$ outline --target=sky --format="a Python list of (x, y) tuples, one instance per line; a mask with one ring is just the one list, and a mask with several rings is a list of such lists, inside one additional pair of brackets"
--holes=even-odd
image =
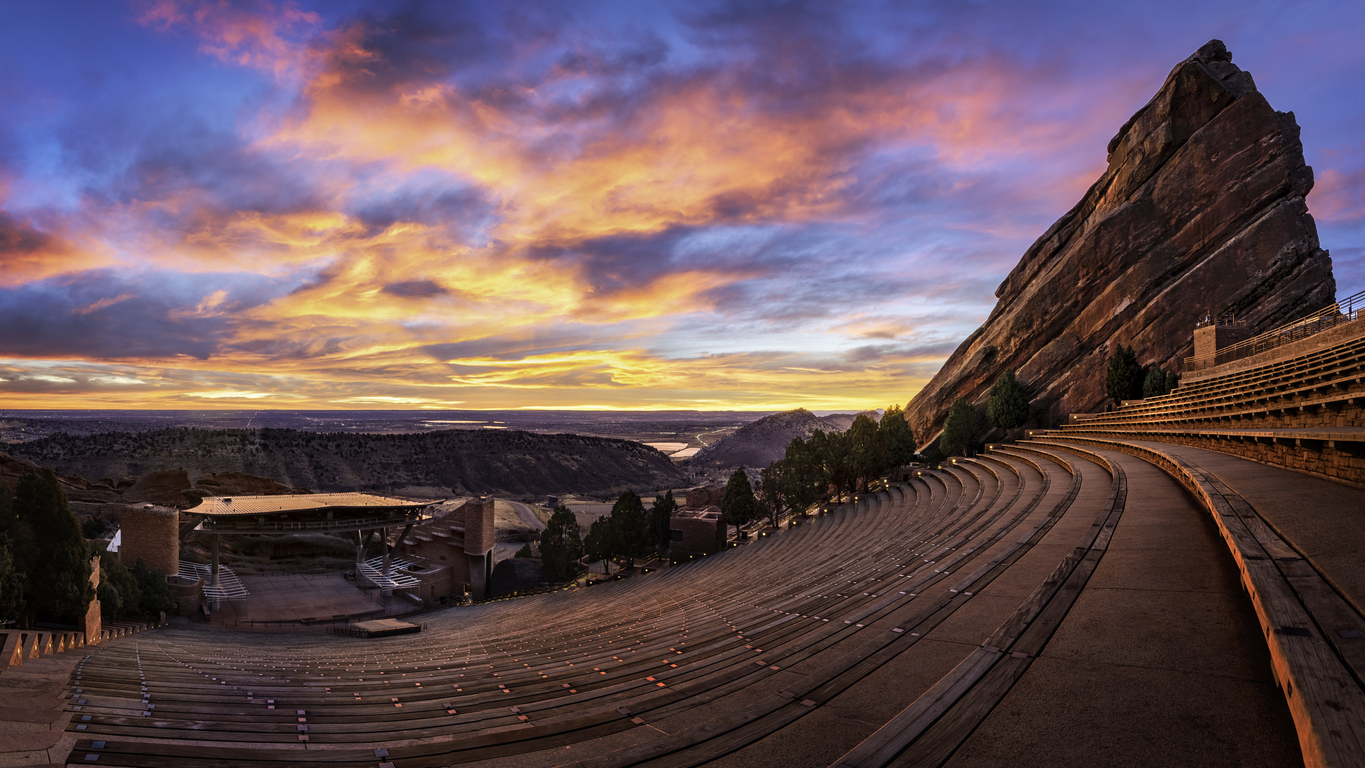
[(1212, 37), (1222, 39), (1276, 109), (1295, 112), (1317, 183), (1308, 200), (1343, 296), (1365, 289), (1365, 10), (1361, 2), (644, 2), (78, 2), (12, 0), (0, 6), (0, 408), (407, 409), (555, 408), (753, 410), (874, 408), (906, 403), (995, 305), (994, 291), (1028, 246), (1104, 172), (1106, 143), (1176, 65)]

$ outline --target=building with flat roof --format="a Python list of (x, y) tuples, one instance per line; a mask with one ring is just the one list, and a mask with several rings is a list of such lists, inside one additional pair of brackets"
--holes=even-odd
[(717, 552), (726, 544), (726, 527), (719, 507), (711, 505), (701, 507), (680, 509), (670, 517), (671, 538), (669, 550), (671, 559), (674, 563)]

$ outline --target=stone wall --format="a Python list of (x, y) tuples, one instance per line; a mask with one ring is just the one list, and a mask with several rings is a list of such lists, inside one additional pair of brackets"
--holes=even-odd
[(1328, 440), (1316, 440), (1286, 437), (1265, 437), (1138, 434), (1117, 432), (1075, 434), (1069, 431), (1057, 437), (1082, 439), (1089, 437), (1119, 440), (1133, 440), (1168, 443), (1206, 449), (1345, 483), (1356, 487), (1365, 488), (1365, 454), (1360, 443), (1338, 443)]
[(465, 552), (470, 555), (481, 555), (491, 551), (495, 542), (495, 524), (494, 497), (487, 496), (465, 504)]
[(132, 567), (140, 557), (148, 568), (157, 569), (168, 575), (177, 574), (179, 569), (179, 527), (178, 512), (175, 508), (149, 505), (138, 505), (125, 508), (121, 517), (121, 543), (119, 551), (119, 561), (126, 567)]

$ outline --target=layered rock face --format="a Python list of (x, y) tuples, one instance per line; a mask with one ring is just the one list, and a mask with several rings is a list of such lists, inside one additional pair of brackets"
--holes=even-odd
[(937, 437), (951, 402), (960, 397), (984, 405), (991, 384), (1007, 368), (1014, 369), (1031, 394), (1032, 426), (1050, 426), (1070, 413), (1099, 411), (1108, 400), (1103, 386), (1108, 357), (1118, 344), (1134, 346), (1141, 362), (1178, 370), (1183, 358), (1192, 354), (1192, 332), (1199, 317), (1231, 311), (1258, 333), (1333, 301), (1336, 289), (1328, 253), (1322, 250), (1304, 199), (1313, 185), (1312, 169), (1306, 166), (1294, 114), (1276, 112), (1256, 89), (1250, 74), (1236, 67), (1223, 43), (1214, 39), (1173, 70), (1158, 93), (1123, 126), (1108, 145), (1108, 168), (1078, 203), (1034, 242), (996, 292), (998, 302), (985, 324), (964, 341), (905, 411), (921, 442)]

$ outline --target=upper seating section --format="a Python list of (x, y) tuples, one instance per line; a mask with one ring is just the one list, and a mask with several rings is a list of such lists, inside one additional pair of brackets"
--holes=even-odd
[(1238, 428), (1284, 429), (1365, 427), (1365, 323), (1361, 323), (1351, 337), (1335, 345), (1267, 364), (1216, 376), (1180, 386), (1170, 394), (1125, 405), (1113, 412), (1079, 417), (1067, 430), (1176, 428), (1187, 429), (1235, 424)]
[(1061, 430), (1061, 435), (1105, 435), (1166, 442), (1205, 448), (1355, 484), (1365, 484), (1365, 323), (1352, 321), (1297, 344), (1287, 345), (1269, 360), (1230, 365), (1196, 381), (1181, 384), (1172, 394), (1128, 403), (1113, 412), (1080, 416)]

